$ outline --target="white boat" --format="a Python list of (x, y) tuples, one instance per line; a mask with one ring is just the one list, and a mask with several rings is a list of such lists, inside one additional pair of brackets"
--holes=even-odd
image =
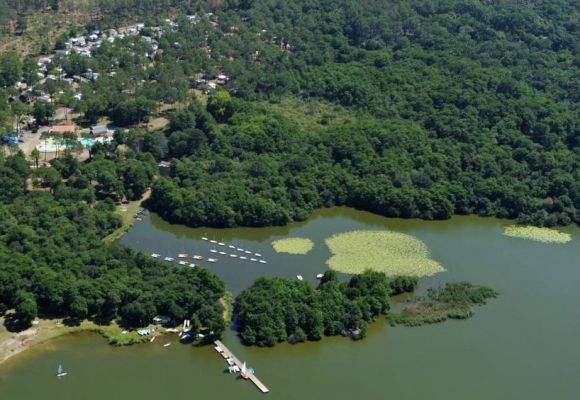
[(267, 262), (264, 260), (259, 260), (260, 263), (266, 264)]
[(225, 243), (221, 242), (218, 242), (218, 245), (223, 246), (225, 246)]
[(241, 248), (237, 248), (236, 250), (241, 252), (245, 251)]
[(233, 366), (234, 365), (234, 361), (230, 358), (229, 359), (228, 357), (227, 362), (229, 365), (229, 366)]
[(62, 377), (67, 375), (67, 372), (65, 372), (63, 367), (61, 366), (63, 365), (59, 365), (56, 376), (58, 377)]
[(250, 261), (256, 262), (259, 261), (255, 258), (250, 258)]
[(155, 258), (159, 258), (160, 256), (160, 254), (154, 253), (153, 254), (152, 252), (151, 257)]
[(247, 254), (252, 254), (252, 252), (247, 250), (243, 251)]
[(316, 277), (318, 279), (320, 279), (325, 275), (321, 273), (317, 274)]
[(192, 258), (196, 260), (203, 260), (203, 256), (198, 255), (194, 255)]
[(169, 262), (174, 261), (174, 258), (170, 257), (165, 257), (164, 260)]
[(215, 263), (219, 260), (218, 259), (212, 258), (208, 258), (208, 259), (207, 261), (211, 263)]
[(196, 267), (196, 264), (192, 263), (190, 263), (189, 266), (193, 268)]
[(150, 342), (153, 342), (156, 338), (156, 336), (153, 336), (150, 340)]
[(182, 265), (188, 265), (190, 264), (186, 261), (179, 261), (179, 263), (177, 264)]
[(239, 257), (235, 254), (230, 254), (230, 257), (236, 258)]
[(301, 275), (297, 275), (297, 279), (301, 281), (303, 281), (303, 277)]
[(167, 343), (162, 346), (164, 347), (168, 347), (172, 344), (171, 343)]
[(219, 251), (219, 254), (224, 255), (228, 254), (227, 253), (222, 251)]
[(238, 257), (243, 260), (247, 260), (247, 257), (243, 256)]
[(254, 253), (254, 255), (258, 257), (262, 257), (263, 256), (259, 253)]
[(187, 258), (188, 256), (188, 254), (183, 253), (179, 253), (181, 254), (178, 254), (178, 258)]
[(231, 249), (235, 249), (236, 247), (232, 245), (228, 245), (229, 248)]
[(216, 244), (218, 242), (215, 240), (210, 240), (210, 243)]
[(209, 239), (206, 237), (201, 237), (201, 239), (206, 241)]
[(213, 249), (210, 249), (210, 252), (215, 253), (217, 253), (217, 250)]

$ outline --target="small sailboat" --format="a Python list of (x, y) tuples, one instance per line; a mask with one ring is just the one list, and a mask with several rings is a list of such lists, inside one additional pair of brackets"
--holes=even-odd
[(206, 237), (201, 237), (201, 239), (206, 241), (209, 239)]
[(257, 257), (261, 257), (263, 256), (259, 253), (255, 253), (253, 254)]
[(230, 257), (235, 258), (239, 257), (235, 254), (230, 254)]
[(241, 369), (240, 374), (243, 379), (249, 379), (251, 375), (255, 373), (254, 369), (250, 368), (249, 369), (246, 365), (246, 362), (244, 362)]
[(214, 258), (208, 258), (208, 259), (207, 261), (211, 263), (217, 263), (218, 259)]
[(210, 243), (215, 244), (218, 242), (215, 240), (210, 240)]
[(188, 265), (190, 264), (186, 261), (179, 261), (179, 263), (177, 264), (182, 265)]
[(219, 251), (219, 254), (222, 255), (226, 255), (227, 253), (223, 251)]
[(238, 257), (243, 260), (247, 260), (247, 257), (243, 256)]
[(318, 279), (320, 279), (325, 275), (321, 273), (317, 274), (316, 277)]
[(297, 279), (300, 281), (303, 281), (303, 279), (302, 275), (297, 275)]
[(152, 252), (151, 257), (155, 258), (159, 258), (160, 256), (160, 254), (154, 253), (153, 254)]
[(192, 258), (196, 260), (203, 260), (203, 256), (198, 255), (194, 255)]
[(172, 344), (170, 342), (168, 343), (166, 343), (162, 346), (164, 347), (168, 347)]
[(150, 339), (150, 343), (154, 341), (156, 338), (156, 336), (154, 336)]
[(183, 253), (179, 253), (181, 254), (178, 254), (178, 258), (187, 258), (188, 256), (188, 254)]
[(169, 262), (174, 261), (174, 258), (170, 257), (165, 257), (164, 260)]
[(218, 242), (218, 245), (223, 246), (225, 246), (225, 243), (221, 242)]
[(67, 372), (65, 372), (63, 366), (61, 365), (59, 365), (57, 371), (57, 377), (62, 377), (67, 375)]
[(235, 249), (236, 247), (232, 245), (228, 245), (229, 248), (231, 249)]
[(219, 252), (218, 251), (214, 249), (210, 249), (210, 252), (215, 253)]
[(252, 252), (247, 250), (243, 251), (247, 254), (252, 254)]
[(241, 248), (237, 248), (236, 250), (240, 252), (241, 252), (245, 251)]
[(192, 263), (190, 263), (189, 266), (193, 268), (196, 267), (196, 264)]
[(264, 264), (268, 263), (264, 260), (259, 260), (260, 263)]
[(255, 262), (259, 261), (255, 258), (250, 258), (250, 261)]

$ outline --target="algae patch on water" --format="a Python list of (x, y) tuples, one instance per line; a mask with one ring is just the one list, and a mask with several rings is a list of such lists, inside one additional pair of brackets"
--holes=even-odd
[(571, 235), (553, 229), (530, 226), (519, 226), (513, 225), (505, 228), (504, 235), (511, 237), (532, 240), (544, 243), (566, 243), (572, 240)]
[(276, 252), (280, 253), (297, 254), (303, 255), (306, 254), (313, 248), (314, 244), (310, 239), (304, 238), (295, 237), (291, 238), (281, 239), (273, 242), (272, 245)]
[(419, 277), (430, 276), (446, 270), (437, 262), (429, 258), (429, 250), (423, 242), (407, 234), (389, 231), (353, 231), (335, 235), (326, 239), (326, 243), (333, 255), (327, 262), (330, 268), (345, 273), (357, 274), (369, 269), (385, 273), (391, 276), (414, 276)]

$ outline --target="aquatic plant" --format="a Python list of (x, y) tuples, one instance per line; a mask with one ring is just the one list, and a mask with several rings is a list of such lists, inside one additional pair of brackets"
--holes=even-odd
[(335, 235), (326, 239), (326, 243), (333, 255), (327, 262), (329, 267), (340, 272), (355, 274), (360, 273), (367, 269), (383, 272), (390, 276), (413, 276), (417, 277), (430, 276), (446, 270), (437, 262), (429, 258), (429, 252), (427, 246), (421, 241), (407, 234), (389, 231), (352, 231)]
[(444, 321), (448, 319), (466, 319), (470, 317), (474, 314), (473, 308), (477, 305), (485, 305), (488, 299), (495, 298), (498, 294), (494, 289), (487, 287), (474, 285), (468, 282), (460, 282), (456, 283), (447, 283), (443, 288), (429, 289), (427, 295), (416, 299), (414, 303), (404, 309), (400, 312), (393, 312), (389, 313), (388, 318), (389, 322), (393, 325), (401, 324), (407, 326), (419, 326), (425, 324), (436, 323)]
[(289, 238), (277, 240), (272, 243), (272, 245), (276, 252), (280, 253), (297, 254), (303, 255), (308, 253), (312, 249), (314, 245), (313, 241), (307, 238), (293, 237), (295, 238)]
[(561, 244), (566, 243), (572, 240), (571, 235), (554, 229), (530, 226), (519, 226), (513, 225), (505, 228), (504, 235), (511, 237), (532, 240), (544, 243), (557, 243)]

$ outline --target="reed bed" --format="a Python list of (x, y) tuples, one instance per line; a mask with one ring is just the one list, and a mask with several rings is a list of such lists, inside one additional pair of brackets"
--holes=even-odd
[(556, 243), (561, 244), (566, 243), (572, 240), (571, 234), (561, 232), (554, 229), (529, 226), (519, 226), (513, 225), (505, 228), (504, 235), (511, 237), (536, 241), (544, 243)]
[(295, 238), (289, 238), (277, 240), (272, 243), (274, 250), (279, 253), (285, 253), (299, 255), (304, 255), (308, 253), (312, 249), (314, 245), (313, 241), (307, 238), (293, 237)]
[(326, 243), (333, 255), (327, 262), (330, 268), (344, 273), (357, 274), (369, 269), (385, 273), (390, 276), (410, 276), (421, 277), (434, 275), (445, 270), (439, 263), (429, 257), (429, 250), (423, 242), (407, 234), (389, 231), (352, 231), (335, 235), (326, 239)]

